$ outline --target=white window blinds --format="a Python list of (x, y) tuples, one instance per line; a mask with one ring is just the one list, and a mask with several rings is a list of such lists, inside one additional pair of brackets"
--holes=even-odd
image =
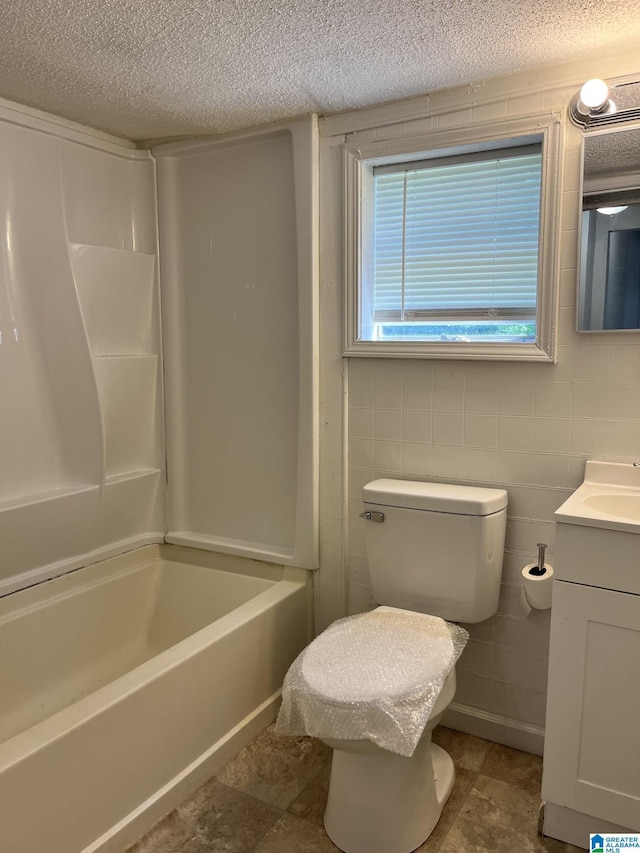
[(374, 171), (374, 222), (373, 321), (458, 321), (484, 319), (525, 321), (535, 317), (536, 309), (541, 177), (541, 148), (540, 144), (407, 164), (377, 167)]

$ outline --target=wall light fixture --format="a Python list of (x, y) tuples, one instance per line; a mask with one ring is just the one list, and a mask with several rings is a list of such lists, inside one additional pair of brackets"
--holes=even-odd
[(572, 100), (569, 107), (569, 114), (572, 121), (580, 127), (587, 127), (594, 118), (606, 115), (610, 115), (616, 112), (616, 106), (609, 96), (609, 85), (603, 80), (595, 78), (585, 82), (580, 91)]
[(628, 205), (620, 205), (618, 206), (600, 207), (596, 208), (597, 212), (605, 215), (612, 216), (622, 212), (628, 208)]

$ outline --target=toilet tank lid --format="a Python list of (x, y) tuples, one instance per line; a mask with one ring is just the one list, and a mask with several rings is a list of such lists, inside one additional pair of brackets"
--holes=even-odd
[(406, 508), (464, 515), (485, 516), (498, 512), (507, 506), (508, 495), (504, 489), (497, 489), (440, 483), (386, 479), (378, 479), (365, 485), (363, 489), (363, 502), (393, 507)]

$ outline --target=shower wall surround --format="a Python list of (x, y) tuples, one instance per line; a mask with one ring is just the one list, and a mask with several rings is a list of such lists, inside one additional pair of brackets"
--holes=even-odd
[[(0, 212), (3, 224), (0, 251), (0, 527), (0, 595), (149, 542), (170, 540), (313, 569), (318, 562), (317, 334), (317, 123), (314, 117), (228, 138), (161, 147), (153, 155), (128, 143), (8, 102), (0, 102)], [(156, 153), (159, 161), (164, 267), (171, 527), (167, 528), (163, 389), (156, 200)]]
[(165, 525), (159, 319), (156, 249), (154, 166), (151, 156), (124, 143), (33, 111), (0, 101), (0, 215), (3, 223), (0, 250), (0, 509), (0, 594), (116, 552), (162, 538)]
[(164, 350), (165, 354), (169, 491), (169, 542), (236, 554), (311, 569), (318, 567), (317, 353), (317, 128), (315, 116), (220, 138), (162, 145), (152, 149), (158, 163)]

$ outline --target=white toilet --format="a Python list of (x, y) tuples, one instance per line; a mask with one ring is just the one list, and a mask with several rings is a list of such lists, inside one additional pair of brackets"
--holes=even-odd
[[(455, 661), (467, 638), (463, 629), (441, 622), (481, 622), (497, 611), (505, 536), (507, 496), (506, 491), (435, 483), (379, 479), (364, 486), (365, 536), (374, 600), (381, 606), (368, 615), (337, 621), (311, 643), (292, 667), (294, 686), (283, 689), (283, 710), (278, 723), (283, 733), (306, 733), (318, 736), (334, 749), (329, 794), (324, 820), (328, 835), (344, 853), (410, 853), (422, 844), (435, 827), (455, 781), (453, 762), (444, 750), (431, 743), (431, 733), (455, 695)], [(376, 724), (387, 737), (399, 720), (401, 730), (405, 721), (409, 735), (415, 722), (413, 754), (399, 754), (404, 747), (380, 748)], [(440, 658), (446, 630), (462, 640), (454, 657)], [(349, 733), (347, 737), (326, 736), (332, 730)], [(365, 719), (364, 732), (350, 722)], [(296, 703), (295, 691), (310, 703)]]

